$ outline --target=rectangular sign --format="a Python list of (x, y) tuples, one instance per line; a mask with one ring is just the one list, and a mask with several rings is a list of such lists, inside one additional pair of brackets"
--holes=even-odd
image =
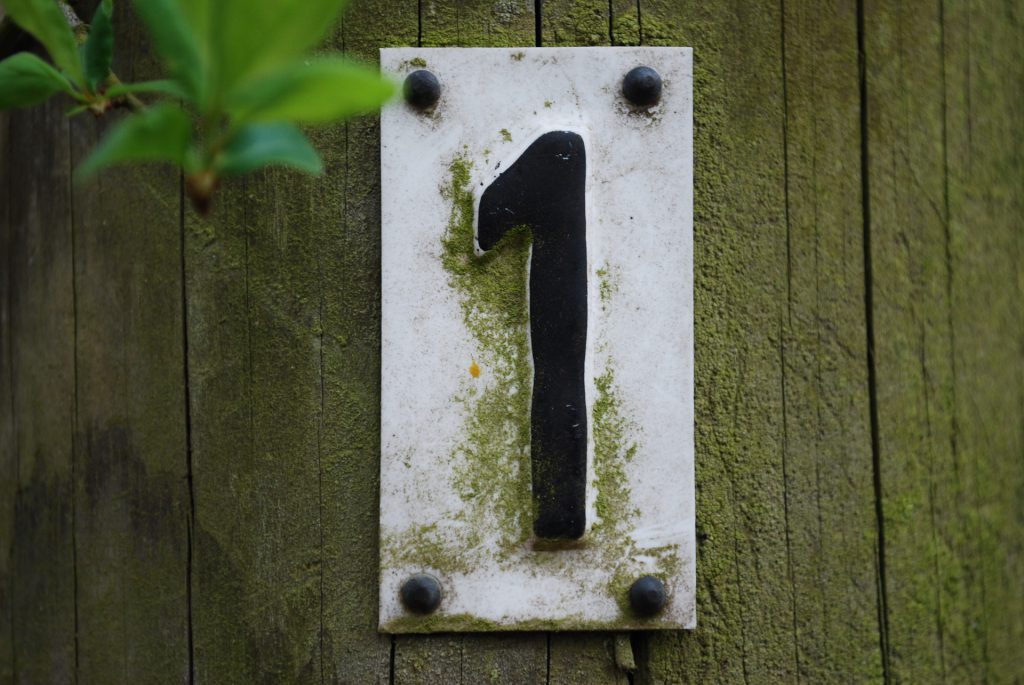
[(695, 624), (692, 194), (692, 65), (690, 48), (567, 48), (443, 49), (382, 49), (382, 69), (406, 80), (406, 100), (390, 104), (382, 114), (382, 363), (380, 558), (380, 630), (388, 632), (693, 628)]

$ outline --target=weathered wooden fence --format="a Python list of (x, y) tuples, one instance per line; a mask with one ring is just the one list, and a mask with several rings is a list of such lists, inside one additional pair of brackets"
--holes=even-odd
[[(328, 170), (319, 180), (275, 171), (228, 186), (208, 221), (184, 206), (179, 176), (164, 168), (115, 169), (90, 186), (72, 186), (70, 172), (108, 124), (64, 115), (64, 102), (0, 119), (0, 683), (254, 682), (435, 683), (903, 682), (1021, 682), (1024, 677), (1024, 27), (1024, 4), (1018, 0), (775, 0), (543, 0), (356, 0), (332, 40), (335, 47), (373, 61), (379, 46), (672, 44), (695, 48), (695, 202), (699, 629), (692, 632), (638, 633), (630, 639), (637, 670), (627, 675), (629, 639), (603, 634), (378, 635), (376, 626), (379, 322), (379, 129), (373, 117), (314, 133)], [(126, 2), (120, 2), (118, 72), (134, 79), (155, 74), (152, 56)]]

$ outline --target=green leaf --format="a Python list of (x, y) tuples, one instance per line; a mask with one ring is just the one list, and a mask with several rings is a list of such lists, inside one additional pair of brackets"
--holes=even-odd
[(280, 123), (276, 124), (252, 124), (241, 127), (233, 136), (216, 161), (215, 170), (218, 176), (223, 177), (247, 173), (264, 166), (273, 165), (287, 166), (309, 173), (318, 174), (322, 172), (322, 162), (306, 137), (293, 124)]
[(170, 80), (155, 80), (128, 84), (119, 83), (110, 87), (104, 94), (109, 98), (115, 98), (127, 94), (150, 93), (157, 93), (181, 99), (188, 99), (178, 82)]
[(211, 22), (210, 11), (211, 0), (179, 0), (179, 4), (185, 18), (196, 36), (201, 52), (205, 52), (208, 48)]
[(112, 21), (113, 5), (112, 0), (103, 0), (97, 8), (93, 18), (88, 36), (83, 49), (83, 56), (84, 66), (89, 88), (95, 92), (98, 86), (106, 80), (110, 73), (113, 56), (113, 28)]
[(169, 103), (156, 106), (127, 118), (105, 137), (77, 171), (78, 178), (83, 179), (92, 175), (101, 168), (116, 163), (135, 161), (166, 161), (183, 165), (191, 141), (192, 127), (190, 119), (178, 106)]
[[(217, 60), (218, 87), (225, 92), (246, 81), (270, 72), (296, 61), (321, 42), (336, 22), (345, 0), (302, 0), (298, 2), (283, 2), (279, 0), (216, 0), (210, 3), (209, 33), (211, 49)], [(186, 0), (192, 5), (202, 0)]]
[(136, 10), (152, 36), (155, 46), (172, 78), (181, 84), (183, 93), (187, 94), (189, 100), (201, 105), (204, 101), (204, 62), (193, 29), (186, 20), (176, 0), (134, 0)]
[(368, 67), (340, 58), (332, 58), (288, 67), (254, 83), (236, 93), (228, 103), (228, 111), (235, 115), (237, 121), (289, 121), (309, 123), (322, 123), (342, 119), (357, 114), (376, 110), (393, 95), (396, 89), (395, 84)]
[(58, 92), (73, 92), (71, 85), (65, 77), (54, 68), (36, 56), (29, 53), (18, 53), (0, 62), (0, 110), (16, 107), (31, 106), (47, 99)]
[(85, 79), (77, 47), (77, 42), (68, 22), (56, 0), (4, 0), (4, 6), (14, 22), (37, 39), (47, 50), (56, 65), (68, 75), (76, 83), (84, 85)]

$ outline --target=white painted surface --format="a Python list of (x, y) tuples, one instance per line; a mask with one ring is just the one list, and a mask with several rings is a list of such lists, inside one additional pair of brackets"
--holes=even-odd
[[(433, 49), (382, 49), (382, 68), (402, 78), (423, 63), (442, 81), (442, 96), (433, 114), (422, 114), (399, 100), (382, 112), (382, 362), (380, 627), (387, 632), (556, 628), (560, 629), (691, 628), (695, 626), (694, 444), (693, 427), (692, 112), (692, 69), (690, 48), (589, 48)], [(460, 157), (472, 164), (472, 184), (477, 194), (542, 132), (567, 129), (582, 133), (587, 146), (588, 317), (587, 402), (593, 429), (593, 407), (598, 395), (594, 379), (612, 369), (625, 446), (636, 446), (633, 458), (619, 461), (631, 511), (614, 532), (588, 533), (580, 548), (538, 552), (526, 535), (510, 545), (493, 508), (481, 511), (454, 484), (467, 467), (463, 445), (476, 397), (494, 380), (484, 362), (478, 379), (469, 374), (470, 364), (488, 357), (463, 320), (459, 292), (441, 263), (442, 245), (454, 209), (444, 190), (450, 184), (452, 163)], [(639, 620), (623, 609), (628, 580), (649, 572), (664, 577), (671, 603), (657, 619)], [(445, 595), (439, 610), (430, 620), (414, 619), (400, 604), (398, 590), (404, 578), (423, 571), (439, 578)], [(620, 94), (622, 76), (638, 64), (654, 67), (665, 81), (661, 102), (646, 112), (634, 111)], [(589, 442), (588, 524), (597, 522), (593, 439)], [(509, 483), (518, 469), (529, 469), (528, 455), (509, 456)]]

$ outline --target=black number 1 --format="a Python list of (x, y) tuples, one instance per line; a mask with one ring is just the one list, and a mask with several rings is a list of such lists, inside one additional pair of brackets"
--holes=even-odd
[(587, 474), (587, 424), (584, 370), (587, 333), (587, 261), (585, 201), (586, 153), (582, 137), (570, 131), (554, 131), (543, 134), (485, 189), (479, 205), (477, 241), (480, 250), (489, 251), (511, 229), (526, 225), (533, 234), (529, 284), (530, 330), (534, 371), (531, 416), (531, 448), (532, 486), (536, 507), (534, 534), (545, 539), (579, 539), (586, 527), (585, 502)]

